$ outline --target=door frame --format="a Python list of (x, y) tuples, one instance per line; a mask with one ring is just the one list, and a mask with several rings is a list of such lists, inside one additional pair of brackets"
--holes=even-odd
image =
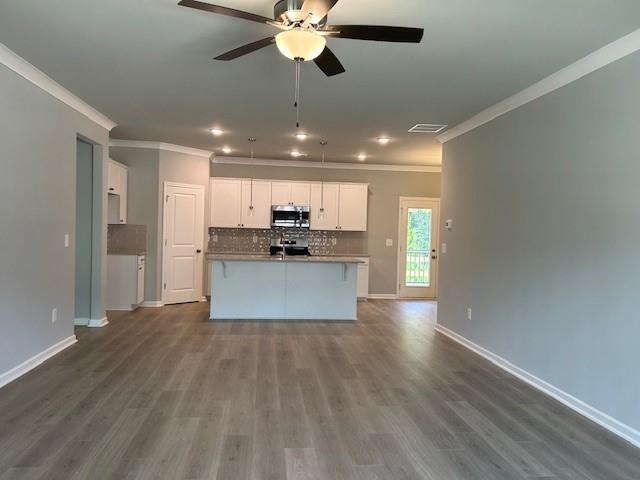
[[(400, 275), (402, 270), (401, 263), (403, 259), (401, 247), (404, 240), (402, 240), (404, 233), (402, 230), (402, 221), (403, 217), (402, 208), (403, 201), (425, 201), (434, 202), (437, 206), (437, 217), (434, 223), (434, 229), (436, 233), (435, 238), (435, 247), (439, 257), (439, 250), (438, 245), (440, 229), (439, 221), (440, 205), (440, 198), (432, 197), (416, 197), (400, 196), (398, 206), (398, 221), (397, 254), (396, 289), (396, 297), (401, 298), (410, 299), (415, 297), (401, 297), (400, 293), (401, 277)], [(432, 266), (432, 271), (434, 284), (434, 297), (415, 298), (418, 299), (437, 300), (438, 296), (438, 260)]]
[(200, 287), (200, 298), (193, 301), (206, 301), (204, 294), (204, 263), (205, 253), (204, 246), (205, 242), (204, 233), (206, 230), (205, 218), (206, 220), (206, 189), (203, 185), (182, 183), (177, 182), (165, 181), (163, 184), (163, 192), (161, 200), (162, 208), (162, 234), (161, 245), (162, 249), (161, 262), (161, 301), (164, 306), (166, 303), (166, 290), (164, 286), (166, 282), (166, 240), (166, 219), (167, 211), (166, 207), (167, 191), (168, 187), (191, 188), (200, 190), (202, 192), (203, 204), (203, 218), (201, 219), (203, 227), (203, 234), (202, 243), (203, 241), (202, 255), (203, 259), (202, 264), (203, 270), (199, 277)]

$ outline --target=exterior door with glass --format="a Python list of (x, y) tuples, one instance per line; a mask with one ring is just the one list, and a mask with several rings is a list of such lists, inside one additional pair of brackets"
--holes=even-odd
[(398, 289), (399, 298), (422, 298), (435, 299), (437, 295), (437, 267), (438, 249), (439, 199), (415, 198), (401, 197), (400, 202), (399, 250), (398, 269), (399, 274)]

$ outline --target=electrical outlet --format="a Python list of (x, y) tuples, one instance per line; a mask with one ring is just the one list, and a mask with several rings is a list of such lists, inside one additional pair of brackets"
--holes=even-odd
[(386, 239), (385, 245), (387, 246), (385, 247), (392, 247), (393, 245), (393, 239)]
[(57, 308), (53, 308), (52, 311), (51, 318), (51, 322), (54, 323), (57, 321)]
[(68, 248), (70, 244), (70, 236), (68, 233), (64, 235), (64, 244), (65, 248)]
[(333, 237), (332, 236), (331, 242), (332, 246), (336, 246), (337, 244), (337, 238)]
[(471, 321), (472, 319), (472, 310), (471, 308), (467, 308), (467, 320)]
[(218, 236), (219, 235), (216, 234), (212, 235), (211, 240), (215, 243), (219, 242), (218, 241)]
[(258, 236), (254, 234), (252, 238), (253, 243), (256, 244), (258, 243)]

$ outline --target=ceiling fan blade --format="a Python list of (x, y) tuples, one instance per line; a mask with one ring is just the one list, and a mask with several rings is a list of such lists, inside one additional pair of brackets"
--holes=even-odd
[(328, 76), (332, 76), (340, 74), (345, 72), (344, 67), (332, 51), (326, 46), (321, 55), (317, 57), (314, 61), (319, 68)]
[(245, 45), (237, 48), (218, 56), (214, 58), (216, 60), (229, 61), (248, 54), (260, 49), (268, 46), (275, 42), (275, 37), (268, 37)]
[(219, 6), (195, 0), (180, 0), (177, 5), (191, 8), (232, 17), (239, 18), (260, 23), (273, 23), (275, 20), (262, 16), (230, 8)]
[(375, 41), (414, 43), (420, 43), (424, 34), (424, 30), (420, 28), (366, 25), (330, 25), (324, 30), (340, 32), (332, 36), (336, 38), (344, 38)]
[(318, 22), (325, 17), (338, 1), (339, 0), (305, 0), (301, 10), (303, 19), (307, 18), (311, 13)]

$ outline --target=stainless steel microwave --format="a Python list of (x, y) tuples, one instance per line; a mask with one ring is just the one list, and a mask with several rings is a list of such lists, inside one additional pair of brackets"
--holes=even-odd
[(273, 205), (271, 209), (271, 226), (274, 227), (301, 228), (310, 228), (310, 208), (305, 206), (277, 205)]

